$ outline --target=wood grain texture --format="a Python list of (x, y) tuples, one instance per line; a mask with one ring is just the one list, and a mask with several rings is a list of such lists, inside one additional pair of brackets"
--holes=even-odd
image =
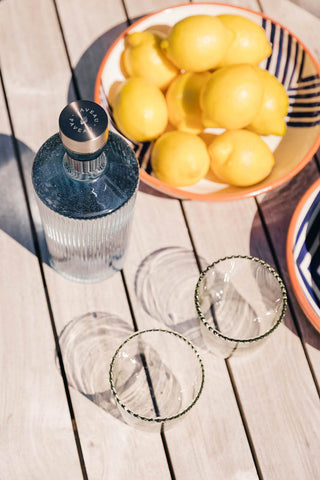
[(131, 479), (148, 478), (154, 471), (158, 472), (159, 478), (170, 478), (165, 456), (160, 438), (133, 429), (123, 422), (112, 400), (108, 380), (108, 372), (110, 361), (116, 349), (133, 331), (133, 324), (120, 273), (108, 280), (98, 284), (88, 285), (78, 284), (65, 279), (46, 266), (45, 273), (52, 304), (53, 311), (59, 335), (59, 339), (71, 393), (89, 479)]
[[(106, 286), (110, 293), (106, 295), (94, 285), (85, 289), (70, 282), (66, 281), (46, 266), (45, 271), (58, 334), (64, 331), (64, 352), (70, 356), (70, 341), (74, 347), (71, 351), (71, 361), (77, 352), (77, 339), (83, 351), (83, 355), (93, 356), (92, 348), (102, 353), (99, 359), (102, 371), (98, 371), (97, 387), (102, 387), (102, 391), (90, 389), (90, 379), (84, 375), (89, 372), (84, 368), (78, 373), (78, 364), (70, 361), (66, 364), (69, 375), (73, 375), (70, 383), (76, 416), (79, 421), (79, 427), (89, 479), (115, 478), (113, 479), (141, 478), (142, 472), (150, 476), (152, 471), (157, 471), (162, 478), (170, 478), (161, 440), (156, 437), (150, 440), (147, 436), (137, 433), (121, 422), (112, 406), (110, 395), (105, 401), (103, 394), (106, 388), (108, 366), (110, 355), (123, 337), (122, 329), (115, 339), (117, 343), (107, 347), (107, 354), (105, 350), (105, 337), (93, 336), (93, 343), (87, 340), (88, 325), (86, 320), (77, 322), (77, 316), (83, 317), (89, 312), (96, 312), (100, 309), (104, 314), (102, 318), (102, 330), (112, 335), (114, 317), (121, 321), (121, 316), (116, 314), (118, 304), (121, 311), (127, 302), (124, 290), (119, 290), (117, 279), (113, 290), (111, 280)], [(22, 5), (18, 4), (16, 12), (14, 3), (7, 12), (7, 20), (14, 19), (17, 31), (23, 32), (23, 36), (16, 39), (10, 51), (1, 52), (5, 69), (4, 81), (10, 87), (7, 92), (15, 130), (21, 144), (23, 139), (27, 139), (28, 147), (27, 151), (20, 149), (33, 214), (40, 234), (41, 228), (31, 186), (30, 173), (33, 157), (33, 153), (48, 136), (56, 131), (58, 116), (66, 101), (67, 94), (70, 89), (70, 70), (55, 10), (51, 1), (42, 2), (39, 9), (35, 1), (30, 0)], [(21, 108), (22, 91), (25, 108), (31, 110), (30, 119)], [(10, 64), (11, 54), (18, 60), (15, 69)], [(92, 18), (92, 40), (95, 40), (95, 22)], [(126, 336), (132, 329), (132, 321), (130, 330), (126, 322), (124, 329)], [(70, 478), (80, 478), (80, 473), (70, 473)], [(58, 478), (51, 467), (50, 478)], [(97, 299), (99, 296), (104, 299), (102, 306)], [(107, 411), (100, 406), (101, 401), (108, 410)], [(105, 9), (101, 14), (108, 14), (109, 10)], [(57, 370), (57, 380), (62, 381)], [(36, 49), (34, 45), (41, 45), (41, 49)], [(52, 363), (56, 360), (52, 351)], [(83, 18), (88, 20), (86, 11)], [(119, 454), (120, 444), (123, 448)], [(6, 36), (3, 41), (9, 42)]]
[[(284, 324), (272, 340), (263, 347), (260, 358), (257, 354), (253, 362), (230, 362), (261, 470), (264, 478), (318, 478), (320, 463), (316, 457), (316, 452), (319, 448), (319, 436), (313, 424), (319, 422), (319, 400), (312, 376), (292, 320), (288, 312)], [(231, 253), (235, 246), (235, 240), (244, 246), (237, 248), (242, 252), (249, 245), (249, 252), (273, 263), (268, 247), (263, 240), (262, 230), (258, 215), (254, 215), (250, 238), (243, 244), (247, 228), (242, 224), (246, 214), (239, 215), (239, 221), (231, 220), (235, 205), (229, 208), (231, 214), (227, 215), (228, 207), (213, 205), (209, 207), (210, 215), (205, 206), (197, 209), (193, 222), (189, 213), (196, 208), (194, 204), (186, 205), (191, 232), (197, 232), (196, 224), (205, 223), (211, 235), (195, 233), (195, 240), (199, 253), (205, 255), (208, 250), (210, 237), (212, 253), (216, 256), (216, 248), (219, 248), (220, 256)], [(286, 281), (285, 252), (286, 228), (289, 216), (297, 202), (297, 197), (291, 193), (297, 189), (287, 190), (288, 194), (282, 200), (281, 196), (283, 188), (269, 194), (274, 199), (269, 209), (264, 207), (268, 194), (260, 202), (269, 233), (271, 236), (281, 270)], [(281, 22), (283, 17), (286, 25), (296, 33), (295, 25), (300, 17), (297, 11), (288, 17), (283, 10), (289, 10), (289, 5), (284, 6), (284, 1), (277, 5), (262, 1), (264, 12)], [(303, 40), (317, 53), (317, 47), (311, 39), (315, 37), (315, 23), (308, 13), (302, 12), (302, 18), (306, 17), (311, 33), (304, 33)], [(313, 344), (309, 351), (314, 363), (313, 369), (317, 369), (319, 352), (318, 341), (313, 332), (309, 336)], [(271, 419), (266, 427), (258, 427), (260, 417)], [(220, 244), (217, 231), (224, 230), (223, 239), (231, 239), (224, 244)], [(300, 178), (296, 183), (303, 189), (309, 184)], [(272, 359), (266, 368), (264, 358)], [(282, 469), (284, 455), (288, 460)], [(297, 444), (297, 429), (300, 429), (299, 440)], [(281, 395), (275, 395), (274, 390), (281, 391)], [(199, 213), (203, 209), (203, 216), (199, 220)], [(238, 233), (232, 238), (232, 229)], [(306, 440), (313, 434), (313, 441)], [(230, 221), (226, 229), (226, 217)], [(275, 430), (279, 432), (278, 436), (273, 435)], [(313, 169), (313, 180), (317, 174)], [(306, 330), (310, 331), (311, 327), (307, 326)], [(303, 422), (299, 420), (301, 414)], [(281, 210), (276, 206), (280, 204)], [(269, 441), (271, 445), (268, 452)], [(297, 310), (299, 316), (299, 306)]]
[[(316, 453), (320, 445), (320, 439), (316, 425), (320, 420), (318, 407), (319, 399), (308, 364), (292, 321), (290, 311), (287, 311), (285, 322), (252, 358), (231, 359), (230, 364), (259, 463), (264, 478), (287, 478), (287, 474), (293, 478), (315, 478), (319, 474), (320, 462), (316, 460)], [(198, 205), (194, 202), (184, 204), (196, 247), (200, 255), (213, 261), (226, 255), (242, 253), (253, 254), (273, 264), (272, 257), (257, 214), (254, 199), (246, 201), (227, 204), (202, 204)], [(273, 229), (270, 221), (269, 229)], [(269, 425), (265, 424), (267, 417)], [(206, 226), (200, 229), (201, 224)], [(287, 460), (283, 462), (284, 455)]]
[[(277, 255), (279, 267), (283, 276), (286, 281), (293, 308), (293, 314), (301, 333), (304, 344), (310, 358), (311, 364), (319, 386), (320, 382), (319, 371), (320, 347), (320, 338), (308, 321), (298, 305), (291, 287), (286, 264), (286, 239), (290, 221), (297, 204), (304, 193), (319, 176), (319, 165), (312, 159), (309, 164), (293, 179), (278, 189), (262, 198), (258, 198), (259, 204), (268, 225), (273, 245)], [(317, 61), (320, 61), (320, 53), (317, 33), (320, 27), (320, 20), (309, 12), (319, 11), (319, 3), (311, 0), (303, 0), (295, 3), (301, 6), (296, 6), (287, 1), (278, 3), (262, 1), (264, 11), (268, 14), (272, 13), (275, 18), (284, 18), (288, 28), (299, 37), (314, 54)], [(280, 203), (281, 209), (277, 208)]]
[[(319, 176), (319, 171), (314, 161), (311, 161), (294, 179), (275, 191), (269, 193), (259, 200), (260, 207), (263, 214), (266, 219), (269, 229), (272, 243), (275, 249), (281, 274), (286, 282), (288, 293), (293, 309), (293, 313), (302, 334), (302, 338), (311, 358), (313, 368), (319, 381), (320, 336), (316, 332), (303, 313), (296, 299), (292, 289), (287, 267), (286, 250), (287, 233), (291, 219), (297, 204), (305, 192), (314, 182)], [(276, 207), (281, 203), (281, 209)]]
[[(73, 67), (79, 62), (82, 55), (101, 37), (107, 32), (120, 25), (122, 29), (127, 20), (124, 8), (121, 2), (106, 2), (103, 0), (98, 0), (93, 4), (89, 2), (81, 2), (81, 8), (79, 8), (79, 2), (75, 0), (67, 2), (58, 0), (57, 5), (62, 28), (65, 39), (68, 46), (73, 46), (68, 50)], [(93, 55), (96, 56), (96, 50)]]
[[(131, 300), (134, 306), (134, 312), (139, 328), (148, 328), (153, 324), (144, 312), (145, 321), (143, 319), (143, 313), (134, 296), (135, 279), (141, 262), (157, 250), (179, 245), (185, 249), (191, 248), (179, 202), (171, 199), (166, 199), (156, 195), (140, 192), (138, 197), (131, 242), (127, 263), (129, 270), (125, 268), (125, 274), (128, 284)], [(200, 410), (189, 424), (182, 426), (183, 436), (189, 439), (187, 444), (176, 441), (181, 435), (181, 430), (176, 430), (170, 443), (170, 454), (174, 459), (174, 469), (186, 478), (204, 478), (212, 472), (214, 458), (213, 451), (221, 452), (224, 448), (225, 436), (221, 434), (217, 446), (213, 443), (209, 450), (211, 457), (204, 456), (199, 466), (199, 459), (195, 453), (199, 442), (210, 443), (214, 432), (204, 430), (209, 420), (206, 415), (203, 419)], [(220, 380), (221, 390), (219, 394), (215, 386), (213, 397), (228, 404), (225, 415), (237, 416), (235, 432), (231, 430), (227, 440), (230, 446), (229, 455), (221, 456), (221, 479), (224, 474), (232, 472), (236, 473), (239, 467), (244, 471), (254, 472), (254, 467), (234, 400), (233, 393), (229, 383), (226, 394), (225, 382)], [(106, 284), (110, 290), (110, 303), (103, 297), (103, 305), (99, 310), (105, 311), (106, 305), (114, 312), (116, 307), (115, 297), (120, 297), (119, 292), (122, 286), (118, 284), (113, 290), (111, 286), (113, 279)], [(78, 75), (78, 79), (81, 90), (89, 80), (84, 76)], [(186, 468), (185, 457), (186, 447), (193, 453)], [(219, 437), (216, 422), (212, 422), (212, 412), (208, 411), (211, 422), (215, 427), (215, 438)], [(219, 423), (221, 432), (225, 431), (225, 418), (223, 415)], [(57, 291), (57, 284), (61, 280), (56, 278), (54, 286), (50, 284), (50, 290)], [(220, 363), (223, 373), (219, 375), (228, 381), (224, 365)], [(98, 294), (93, 303), (97, 309), (99, 301)], [(145, 222), (147, 218), (152, 218), (153, 222), (148, 222), (148, 229)], [(79, 423), (80, 434), (82, 430), (82, 422), (80, 418)], [(61, 313), (56, 313), (55, 318), (61, 318)], [(157, 478), (162, 478), (158, 467)], [(72, 37), (68, 47), (72, 50)], [(145, 455), (146, 458), (154, 458), (154, 455)], [(155, 452), (155, 446), (150, 444), (150, 448)], [(88, 458), (87, 463), (91, 465), (92, 459)], [(61, 295), (65, 288), (59, 288)], [(207, 387), (207, 394), (210, 398), (210, 391)], [(195, 278), (199, 275), (196, 268)], [(145, 478), (148, 478), (145, 471)]]
[[(276, 0), (261, 0), (261, 5), (264, 13), (285, 26), (300, 39), (317, 59), (320, 60), (320, 51), (319, 42), (315, 39), (317, 39), (320, 26), (320, 18), (316, 17), (293, 2), (289, 0), (283, 0), (279, 2)], [(311, 4), (315, 5), (315, 3), (311, 2), (309, 3)]]
[[(138, 200), (128, 258), (124, 272), (139, 329), (154, 327), (174, 329), (191, 340), (202, 354), (206, 371), (205, 388), (199, 403), (181, 423), (167, 433), (167, 439), (173, 465), (177, 478), (194, 479), (213, 478), (217, 479), (236, 478), (238, 474), (250, 478), (256, 478), (255, 469), (224, 361), (213, 357), (206, 352), (194, 306), (193, 295), (199, 272), (181, 212), (180, 203), (176, 200), (140, 193)], [(146, 231), (146, 220), (149, 226)]]
[(319, 0), (290, 0), (293, 4), (297, 5), (303, 9), (320, 18), (320, 5), (318, 1)]
[(1, 40), (1, 46), (9, 44), (10, 48), (1, 48), (1, 66), (10, 108), (13, 114), (14, 127), (19, 141), (24, 142), (33, 152), (37, 151), (43, 142), (58, 130), (58, 116), (66, 101), (66, 92), (70, 77), (70, 72), (62, 38), (59, 32), (59, 27), (53, 3), (48, 0), (39, 3), (36, 8), (32, 1), (28, 0), (24, 2), (14, 0), (10, 2), (3, 2), (2, 8), (0, 36)]
[(20, 478), (44, 479), (50, 471), (50, 478), (63, 478), (71, 480), (82, 477), (69, 411), (62, 380), (55, 357), (55, 344), (40, 272), (38, 260), (35, 254), (26, 205), (16, 161), (4, 100), (1, 91), (0, 100), (0, 108), (3, 113), (0, 117), (0, 177), (2, 201), (0, 207), (0, 244), (1, 248), (0, 265), (0, 281), (1, 285), (0, 298), (1, 309), (0, 322), (0, 383), (1, 387), (0, 406), (1, 433), (0, 438), (0, 477), (7, 480), (16, 480)]
[[(106, 2), (102, 0), (95, 1), (95, 3), (87, 2), (81, 2), (81, 9), (77, 0), (66, 1), (57, 0), (57, 7), (60, 20), (68, 50), (75, 79), (85, 77), (87, 81), (77, 84), (80, 91), (77, 92), (82, 99), (93, 99), (94, 93), (94, 84), (98, 69), (108, 49), (116, 38), (128, 25), (125, 11), (121, 2)], [(70, 100), (70, 94), (71, 82), (69, 83), (68, 100)]]
[[(161, 437), (129, 428), (122, 420), (111, 398), (107, 376), (109, 362), (116, 347), (134, 328), (132, 313), (139, 328), (164, 327), (179, 331), (192, 340), (201, 353), (206, 367), (205, 389), (198, 404), (180, 424), (165, 435), (176, 479), (225, 480), (261, 478), (268, 479), (315, 479), (320, 477), (320, 429), (319, 398), (314, 379), (319, 380), (319, 336), (306, 320), (292, 294), (286, 268), (285, 253), (286, 229), (299, 197), (319, 174), (316, 164), (311, 162), (293, 181), (257, 199), (267, 230), (267, 237), (255, 199), (227, 203), (181, 202), (158, 193), (142, 183), (138, 195), (131, 240), (124, 272), (96, 285), (81, 285), (62, 278), (45, 263), (46, 251), (39, 217), (32, 191), (30, 174), (34, 153), (49, 136), (57, 131), (57, 118), (63, 106), (78, 95), (92, 100), (95, 79), (99, 65), (107, 49), (128, 23), (137, 17), (182, 2), (161, 0), (115, 2), (75, 0), (53, 2), (30, 0), (13, 0), (0, 4), (1, 19), (0, 40), (2, 72), (33, 217), (41, 249), (45, 277), (74, 409), (89, 480), (157, 479), (167, 480), (171, 477)], [(7, 388), (0, 398), (0, 413), (4, 427), (0, 440), (0, 478), (79, 479), (81, 473), (60, 373), (58, 368), (50, 322), (38, 262), (35, 255), (25, 203), (16, 166), (7, 119), (0, 118), (1, 182), (5, 202), (0, 208), (3, 231), (0, 235), (2, 288), (1, 297), (2, 311), (0, 345), (0, 380)], [(202, 268), (221, 256), (238, 253), (255, 255), (278, 267), (287, 284), (292, 306), (283, 323), (270, 340), (252, 358), (232, 359), (227, 364), (206, 351), (193, 304), (193, 291), (199, 272), (192, 246), (193, 241)], [(265, 13), (287, 25), (319, 56), (317, 40), (318, 18), (311, 14), (318, 4), (306, 0), (277, 2), (273, 1), (238, 0), (228, 3), (258, 10), (261, 4)], [(301, 343), (296, 326), (301, 330)], [(0, 107), (6, 109), (1, 98)]]
[[(128, 427), (122, 422), (114, 408), (110, 394), (105, 398), (105, 393), (108, 388), (107, 377), (109, 361), (116, 348), (123, 339), (131, 333), (133, 327), (125, 293), (122, 284), (120, 274), (104, 284), (88, 286), (78, 285), (64, 279), (46, 265), (45, 273), (57, 328), (64, 346), (63, 351), (72, 392), (72, 397), (89, 478), (98, 479), (106, 478), (111, 479), (141, 478), (142, 473), (147, 476), (156, 470), (161, 478), (170, 477), (161, 439), (157, 437), (151, 438)], [(96, 16), (88, 17), (88, 12), (82, 10), (81, 22), (91, 26), (92, 42), (96, 40), (96, 27), (97, 11), (101, 19), (110, 17), (110, 8), (100, 2), (101, 9), (96, 11)], [(97, 360), (90, 373), (82, 364), (83, 358), (75, 357), (79, 347), (85, 358), (89, 357)], [(90, 311), (102, 318), (100, 328), (91, 327), (87, 320), (87, 315)], [(79, 83), (85, 86), (88, 82), (87, 76), (78, 75)], [(68, 44), (69, 52), (73, 51), (72, 46), (78, 47), (78, 42), (72, 43), (74, 36)], [(66, 17), (60, 12), (61, 18), (74, 19), (75, 15), (68, 13)], [(48, 42), (48, 56), (51, 47), (45, 35), (41, 43)], [(61, 95), (65, 90), (67, 84), (61, 83)], [(114, 339), (113, 343), (105, 342), (109, 335)], [(116, 11), (112, 19), (117, 22)], [(91, 43), (87, 31), (87, 44)], [(72, 360), (77, 358), (78, 364)], [(57, 37), (60, 31), (55, 31)], [(99, 351), (98, 357), (94, 356)]]
[[(281, 387), (282, 392), (291, 402), (290, 415), (287, 414), (288, 400), (281, 399), (277, 406), (271, 389), (272, 400), (271, 410), (269, 414), (264, 411), (263, 416), (275, 418), (270, 423), (270, 430), (255, 430), (258, 420), (250, 416), (257, 408), (257, 397), (247, 411), (246, 396), (246, 389), (258, 388), (255, 371), (263, 371), (263, 364), (260, 368), (255, 361), (253, 370), (248, 369), (248, 365), (244, 366), (242, 372), (234, 361), (232, 367), (244, 409), (263, 474), (265, 478), (284, 478), (288, 475), (294, 478), (318, 478), (320, 463), (316, 456), (316, 452), (319, 447), (319, 436), (313, 424), (319, 421), (319, 400), (303, 350), (300, 346), (300, 341), (289, 313), (285, 317), (284, 327), (279, 332), (278, 339), (275, 343), (275, 351), (270, 356), (265, 349), (265, 356), (277, 360), (271, 367), (269, 374), (273, 371), (275, 378), (273, 382), (277, 391)], [(298, 320), (312, 365), (311, 367), (318, 377), (319, 371), (319, 336), (306, 320), (295, 300), (291, 290), (287, 272), (285, 249), (287, 230), (291, 216), (302, 194), (319, 175), (317, 168), (311, 163), (292, 181), (280, 188), (260, 198), (259, 202), (276, 255), (276, 261), (287, 284), (294, 311), (294, 317)], [(318, 54), (317, 36), (315, 32), (319, 21), (307, 12), (293, 6), (288, 2), (261, 2), (264, 13), (283, 23), (301, 38), (314, 53)], [(254, 217), (252, 224), (250, 243), (250, 252), (273, 263), (267, 248), (260, 244), (262, 231), (258, 216)], [(226, 228), (222, 217), (217, 217), (218, 212), (228, 213), (224, 206), (218, 207), (214, 205), (211, 209), (214, 215), (206, 219), (204, 214), (202, 219), (211, 225), (215, 223), (217, 229)], [(275, 448), (275, 440), (271, 448), (279, 456), (278, 460), (268, 454), (266, 436), (272, 439), (275, 428), (282, 432), (281, 441)], [(279, 469), (283, 455), (290, 456), (290, 470), (287, 465), (283, 470)], [(244, 227), (239, 225), (240, 222), (233, 224), (238, 238), (243, 238)], [(209, 237), (201, 236), (199, 252), (205, 252)], [(301, 444), (295, 444), (297, 426), (301, 427)], [(245, 382), (245, 388), (242, 384), (242, 375), (248, 370), (247, 378), (255, 379), (251, 382)], [(303, 385), (300, 396), (292, 395), (292, 390), (300, 391), (299, 385)], [(232, 235), (231, 231), (226, 230), (223, 237), (227, 239)], [(301, 408), (304, 409), (302, 424), (299, 419)], [(310, 433), (314, 435), (312, 443), (306, 440)], [(231, 249), (223, 248), (222, 254), (231, 253)], [(212, 228), (211, 242), (215, 243), (216, 239)], [(262, 390), (267, 389), (266, 384), (257, 394), (260, 399)], [(283, 440), (287, 445), (287, 452), (292, 452), (286, 455)], [(195, 216), (199, 223), (199, 208)], [(288, 372), (294, 372), (289, 380)], [(285, 362), (283, 355), (285, 351), (287, 358)], [(239, 219), (245, 219), (242, 214)], [(291, 424), (290, 430), (286, 424)], [(197, 230), (191, 227), (192, 232)], [(265, 408), (262, 402), (261, 409)]]
[[(238, 6), (251, 9), (255, 11), (259, 11), (260, 9), (258, 0), (231, 0), (227, 1), (223, 1), (211, 2), (214, 3), (218, 3), (236, 6)], [(209, 2), (203, 2), (200, 0), (192, 0), (192, 3), (211, 3)]]
[(176, 0), (161, 0), (163, 1), (155, 0), (144, 0), (137, 2), (133, 0), (125, 0), (125, 4), (128, 15), (129, 15), (130, 21), (135, 21), (133, 20), (137, 18), (157, 11), (163, 9), (183, 3), (189, 3), (187, 2), (180, 2)]
[[(215, 460), (214, 452), (225, 452), (225, 421), (228, 416), (234, 416), (234, 428), (228, 432), (227, 442), (230, 448), (228, 455), (220, 455), (219, 463), (220, 467), (219, 479), (229, 474), (235, 475), (238, 470), (251, 473), (254, 479), (255, 471), (231, 387), (227, 375), (224, 364), (220, 362), (220, 371), (212, 363), (212, 359), (207, 359), (213, 370), (218, 370), (217, 376), (220, 380), (221, 391), (217, 389), (217, 381), (213, 383), (211, 388), (207, 387), (207, 401), (215, 399), (221, 403), (220, 410), (227, 404), (229, 405), (224, 414), (218, 422), (210, 409), (207, 416), (201, 415), (202, 409), (192, 415), (181, 428), (170, 434), (169, 439), (170, 454), (173, 459), (175, 471), (185, 478), (206, 478), (212, 471)], [(125, 274), (128, 285), (131, 301), (134, 306), (134, 312), (139, 328), (147, 328), (156, 323), (148, 317), (135, 297), (135, 281), (140, 264), (157, 250), (173, 247), (188, 249), (192, 253), (187, 231), (178, 201), (151, 194), (141, 192), (138, 197), (131, 243)], [(199, 442), (211, 445), (200, 461), (196, 453)], [(84, 76), (78, 76), (80, 88), (88, 81)], [(192, 453), (186, 467), (185, 456), (186, 449)], [(188, 440), (187, 444), (178, 441), (182, 434)], [(204, 429), (209, 422), (214, 427), (214, 431)], [(145, 222), (146, 218), (153, 218), (153, 223), (148, 222), (148, 229)], [(195, 264), (195, 280), (199, 274)], [(72, 49), (72, 38), (68, 48)], [(217, 430), (221, 430), (221, 435), (217, 434)], [(162, 478), (159, 472), (156, 478)], [(213, 435), (217, 440), (212, 442)], [(79, 428), (81, 433), (81, 422)], [(53, 290), (57, 289), (57, 284)]]

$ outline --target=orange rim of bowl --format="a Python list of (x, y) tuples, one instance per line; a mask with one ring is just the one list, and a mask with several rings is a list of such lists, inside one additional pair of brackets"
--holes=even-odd
[[(186, 199), (208, 201), (227, 201), (238, 200), (253, 197), (272, 190), (287, 182), (303, 169), (316, 152), (320, 145), (320, 131), (314, 143), (307, 153), (295, 167), (287, 173), (281, 177), (264, 186), (253, 186), (245, 191), (240, 191), (232, 193), (223, 193), (215, 192), (203, 194), (185, 191), (167, 184), (150, 175), (145, 171), (140, 168), (140, 178), (154, 188), (175, 197)], [(94, 90), (94, 101), (100, 105), (100, 88), (102, 84), (102, 74), (109, 57), (116, 46), (132, 29), (149, 18), (165, 11), (182, 7), (203, 6), (208, 6), (208, 5), (231, 8), (248, 12), (266, 19), (279, 26), (286, 31), (302, 46), (304, 50), (309, 56), (320, 78), (320, 66), (314, 56), (301, 40), (287, 28), (272, 18), (260, 12), (257, 12), (245, 7), (230, 5), (223, 3), (211, 3), (199, 2), (194, 4), (186, 3), (164, 8), (156, 11), (141, 18), (132, 24), (122, 32), (108, 50), (101, 63), (97, 75)]]
[(286, 251), (287, 267), (294, 292), (301, 307), (304, 313), (318, 332), (320, 332), (320, 319), (313, 309), (305, 296), (295, 271), (295, 263), (293, 258), (294, 238), (295, 230), (302, 211), (308, 199), (320, 186), (320, 177), (316, 182), (311, 185), (301, 198), (294, 212), (290, 222), (287, 237)]

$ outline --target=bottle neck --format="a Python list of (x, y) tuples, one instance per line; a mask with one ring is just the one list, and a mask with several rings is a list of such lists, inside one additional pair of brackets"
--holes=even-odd
[(97, 156), (91, 155), (82, 155), (70, 154), (67, 150), (63, 159), (63, 164), (66, 174), (76, 180), (83, 181), (87, 181), (92, 180), (98, 177), (102, 174), (105, 169), (107, 163), (107, 159), (104, 151), (99, 151)]

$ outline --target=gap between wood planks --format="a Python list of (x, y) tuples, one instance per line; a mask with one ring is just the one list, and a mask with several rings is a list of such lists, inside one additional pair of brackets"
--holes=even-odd
[[(228, 360), (226, 360), (227, 369), (234, 393), (247, 439), (258, 476), (260, 480), (263, 478), (252, 439), (242, 406), (240, 400), (231, 369)], [(58, 21), (71, 73), (71, 81), (74, 87), (76, 98), (81, 99), (79, 84), (73, 69), (67, 45), (57, 7), (55, 0), (53, 0)], [(169, 469), (172, 480), (176, 479), (173, 466), (165, 435), (164, 432), (161, 432), (161, 438)], [(125, 273), (121, 272), (122, 280), (127, 298), (133, 324), (135, 330), (137, 331), (138, 329), (127, 286), (124, 274)], [(188, 233), (197, 263), (199, 271), (201, 271), (199, 259), (195, 247), (183, 207), (182, 201), (179, 200), (182, 212)], [(128, 26), (132, 24), (125, 4), (125, 0), (121, 0)], [(83, 459), (82, 451), (80, 450), (81, 455)], [(80, 449), (82, 448), (79, 441)], [(65, 388), (68, 388), (67, 383)]]
[(26, 203), (29, 221), (35, 250), (37, 257), (47, 304), (50, 321), (54, 338), (55, 345), (65, 392), (69, 410), (74, 437), (79, 458), (80, 465), (84, 480), (88, 480), (84, 459), (75, 416), (68, 384), (61, 352), (59, 342), (49, 295), (42, 264), (42, 259), (40, 247), (31, 211), (22, 164), (18, 143), (15, 134), (13, 124), (6, 93), (4, 81), (0, 69), (0, 79), (3, 92), (8, 117), (11, 131), (13, 147), (16, 159), (24, 196)]
[[(64, 45), (69, 66), (71, 73), (71, 81), (74, 87), (75, 95), (78, 100), (81, 99), (80, 89), (79, 86), (78, 81), (73, 69), (70, 56), (68, 49), (61, 22), (57, 6), (55, 0), (53, 0), (54, 5), (57, 17), (60, 30)], [(175, 480), (175, 475), (169, 451), (165, 435), (165, 434), (162, 430), (160, 434), (169, 470), (172, 480)], [(131, 302), (128, 290), (123, 271), (121, 271), (122, 280), (127, 298), (133, 324), (135, 331), (139, 330), (138, 329)], [(79, 455), (83, 462), (83, 471), (85, 480), (88, 478), (85, 468), (81, 446), (79, 439), (79, 449), (80, 447)], [(128, 27), (131, 23), (126, 7), (124, 0), (122, 0), (122, 4), (127, 20)], [(68, 384), (66, 384), (66, 388), (68, 388)]]
[[(88, 478), (74, 412), (60, 348), (48, 291), (42, 265), (40, 248), (30, 208), (22, 166), (20, 155), (13, 127), (6, 95), (4, 83), (0, 72), (2, 86), (13, 139), (13, 144), (18, 166), (20, 177), (27, 206), (29, 219), (36, 253), (38, 257), (40, 271), (45, 292), (51, 324), (53, 333), (67, 400), (76, 444), (83, 476), (84, 480)], [(247, 421), (240, 399), (235, 380), (228, 360), (226, 360), (226, 365), (247, 439), (258, 476), (261, 480), (263, 478)], [(71, 80), (77, 100), (81, 98), (79, 84), (73, 69), (57, 6), (55, 0), (52, 0), (54, 5), (59, 26), (71, 74)], [(305, 345), (303, 339), (302, 333), (289, 297), (288, 300), (288, 305), (308, 363), (310, 371), (320, 397), (320, 389)], [(257, 209), (271, 252), (273, 259), (279, 274), (283, 277), (277, 257), (267, 226), (262, 210), (257, 200), (255, 199)], [(172, 480), (175, 480), (175, 475), (165, 435), (162, 431), (161, 437), (168, 466)], [(185, 223), (198, 267), (200, 273), (201, 268), (198, 256), (184, 210), (183, 202), (179, 200)], [(128, 290), (123, 272), (121, 272), (123, 284), (127, 297), (133, 324), (135, 330), (139, 330), (138, 329)], [(123, 7), (127, 20), (128, 27), (132, 23), (129, 17), (127, 9), (124, 0), (122, 0)], [(260, 1), (256, 0), (260, 10), (263, 11)], [(319, 164), (316, 159), (317, 166), (319, 171)]]
[[(259, 479), (262, 480), (263, 478), (261, 469), (259, 463), (254, 445), (246, 418), (244, 410), (242, 406), (240, 398), (229, 360), (225, 358), (225, 363), (231, 384), (235, 397), (237, 405), (245, 432), (252, 457), (256, 470)], [(182, 200), (179, 200), (180, 206), (187, 230), (190, 241), (200, 275), (202, 269), (197, 251), (195, 245), (191, 231), (189, 227)]]

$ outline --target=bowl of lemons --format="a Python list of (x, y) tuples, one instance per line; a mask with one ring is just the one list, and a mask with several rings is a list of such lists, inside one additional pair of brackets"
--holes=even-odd
[(142, 18), (133, 24), (120, 35), (107, 52), (99, 68), (95, 86), (95, 101), (106, 109), (112, 129), (124, 137), (133, 148), (139, 161), (141, 180), (154, 188), (177, 198), (210, 201), (236, 200), (258, 195), (276, 188), (293, 177), (306, 165), (320, 145), (320, 108), (316, 98), (320, 96), (320, 66), (305, 45), (285, 27), (260, 13), (239, 7), (210, 3), (181, 5), (167, 8)]

